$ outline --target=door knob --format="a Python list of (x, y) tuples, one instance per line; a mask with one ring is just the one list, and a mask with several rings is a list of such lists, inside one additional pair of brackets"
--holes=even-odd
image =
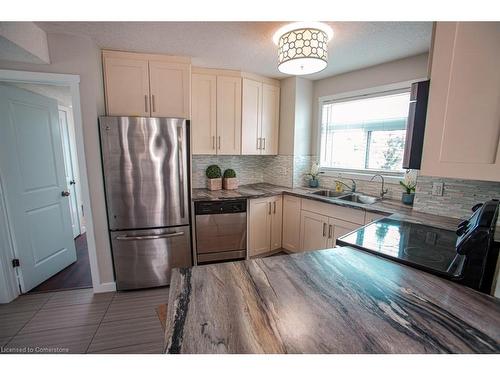
[(70, 181), (69, 184), (71, 185), (75, 185), (76, 183), (74, 179)]
[(68, 191), (62, 191), (61, 195), (64, 197), (66, 197), (70, 195), (70, 192)]

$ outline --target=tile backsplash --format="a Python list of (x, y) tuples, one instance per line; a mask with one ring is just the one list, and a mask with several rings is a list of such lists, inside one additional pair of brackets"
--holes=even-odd
[[(235, 169), (240, 185), (247, 184), (265, 182), (287, 187), (307, 186), (308, 177), (306, 176), (313, 162), (317, 161), (317, 157), (312, 155), (302, 156), (279, 155), (275, 156), (248, 155), (236, 156), (194, 155), (192, 159), (192, 186), (197, 189), (206, 187), (205, 171), (208, 165), (215, 164), (219, 165), (223, 171), (228, 168)], [(491, 182), (418, 176), (414, 210), (444, 216), (460, 218), (470, 215), (471, 208), (474, 204), (494, 198), (500, 198), (500, 182)], [(356, 180), (358, 191), (371, 195), (378, 196), (381, 188), (380, 179), (374, 181)], [(400, 199), (402, 191), (399, 183), (386, 182), (385, 186), (388, 190), (386, 197), (390, 199)], [(344, 181), (349, 185), (351, 181), (331, 176), (320, 175), (320, 187), (334, 189), (336, 179)], [(438, 196), (431, 195), (433, 182), (444, 182), (443, 196)]]
[[(414, 206), (414, 210), (446, 216), (459, 218), (463, 217), (470, 216), (472, 206), (478, 203), (484, 202), (493, 198), (500, 199), (500, 182), (477, 181), (423, 176), (419, 176), (418, 179)], [(440, 182), (444, 183), (443, 196), (436, 196), (432, 195), (432, 186), (434, 182)]]
[(230, 168), (235, 170), (238, 180), (241, 185), (255, 183), (264, 182), (264, 170), (267, 163), (266, 158), (270, 158), (268, 156), (253, 155), (243, 156), (208, 155), (193, 155), (192, 160), (192, 188), (206, 188), (206, 177), (205, 173), (206, 169), (209, 165), (216, 164), (221, 168), (222, 172), (226, 169)]
[(264, 171), (263, 182), (271, 183), (277, 185), (288, 187), (293, 187), (293, 167), (294, 157), (290, 155), (278, 155), (276, 156), (269, 156), (265, 157), (265, 162)]

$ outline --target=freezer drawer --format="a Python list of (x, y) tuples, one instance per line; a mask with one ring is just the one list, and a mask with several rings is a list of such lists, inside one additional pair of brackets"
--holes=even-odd
[(190, 226), (181, 227), (128, 231), (111, 231), (113, 259), (115, 271), (117, 290), (135, 289), (169, 285), (170, 283), (171, 269), (178, 267), (192, 267), (192, 258), (190, 240)]

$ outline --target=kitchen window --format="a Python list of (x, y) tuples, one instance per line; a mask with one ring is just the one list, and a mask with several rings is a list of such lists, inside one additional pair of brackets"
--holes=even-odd
[(363, 96), (346, 99), (321, 102), (320, 161), (320, 168), (341, 171), (367, 172), (380, 171), (390, 174), (399, 174), (403, 172), (402, 166), (410, 93), (409, 89), (380, 93), (368, 96)]

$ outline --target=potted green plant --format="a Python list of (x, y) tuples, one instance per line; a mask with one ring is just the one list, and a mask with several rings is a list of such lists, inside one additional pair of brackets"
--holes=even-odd
[(232, 169), (227, 169), (224, 171), (223, 178), (223, 188), (226, 190), (234, 190), (238, 188), (238, 181), (236, 177), (236, 172)]
[(402, 194), (402, 201), (403, 203), (408, 205), (412, 205), (414, 201), (415, 192), (416, 188), (416, 180), (409, 174), (411, 173), (406, 173), (405, 176), (404, 180), (400, 181), (400, 185), (406, 190)]
[(319, 187), (319, 180), (318, 178), (319, 174), (324, 173), (319, 171), (319, 164), (317, 163), (313, 163), (311, 167), (311, 168), (310, 172), (305, 175), (310, 176), (309, 183), (309, 187), (315, 188)]
[(208, 179), (207, 182), (207, 186), (209, 190), (213, 191), (222, 189), (222, 173), (220, 167), (216, 165), (211, 165), (207, 167), (206, 171), (206, 175)]

